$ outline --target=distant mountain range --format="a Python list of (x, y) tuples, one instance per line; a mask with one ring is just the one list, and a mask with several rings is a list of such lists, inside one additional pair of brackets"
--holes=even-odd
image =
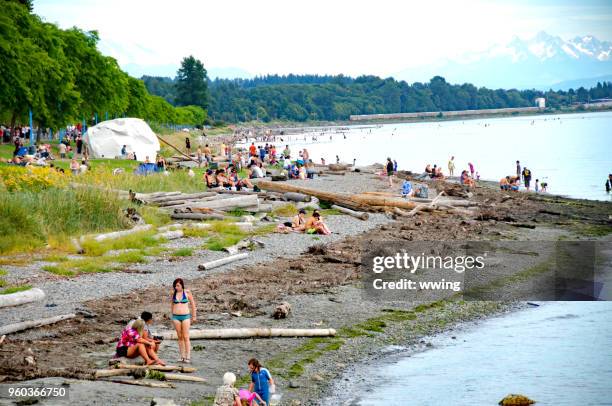
[[(495, 45), (483, 52), (468, 54), (453, 60), (448, 59), (435, 63), (403, 70), (392, 75), (396, 80), (404, 80), (410, 84), (416, 82), (428, 82), (433, 76), (442, 76), (450, 83), (469, 83), (490, 88), (518, 89), (561, 90), (583, 87), (588, 88), (594, 86), (599, 81), (612, 81), (612, 42), (600, 40), (590, 35), (565, 40), (559, 37), (540, 32), (532, 38), (525, 40), (515, 37), (507, 44)], [(156, 76), (175, 77), (178, 65), (158, 65), (152, 66), (128, 64), (122, 67), (133, 76), (138, 77), (145, 75)], [(235, 67), (209, 67), (208, 72), (209, 78), (233, 79), (238, 78), (249, 79), (255, 76), (242, 68)]]
[(525, 40), (515, 37), (507, 44), (492, 46), (484, 52), (466, 55), (457, 60), (447, 60), (433, 66), (407, 69), (392, 75), (399, 80), (405, 80), (410, 83), (427, 80), (435, 75), (443, 76), (451, 83), (467, 83), (494, 88), (507, 88), (566, 89), (570, 87), (590, 86), (597, 82), (596, 78), (612, 77), (612, 42), (602, 41), (590, 35), (565, 40), (542, 31), (532, 38)]

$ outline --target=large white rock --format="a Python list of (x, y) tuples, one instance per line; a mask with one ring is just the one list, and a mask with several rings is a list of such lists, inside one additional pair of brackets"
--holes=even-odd
[(126, 145), (127, 152), (135, 152), (138, 161), (145, 161), (147, 156), (151, 162), (155, 162), (156, 154), (160, 149), (160, 145), (157, 137), (145, 121), (137, 118), (121, 118), (117, 119), (104, 121), (94, 126), (89, 128), (84, 136), (84, 141), (87, 145), (91, 156), (95, 158), (113, 158), (121, 155), (122, 145)]

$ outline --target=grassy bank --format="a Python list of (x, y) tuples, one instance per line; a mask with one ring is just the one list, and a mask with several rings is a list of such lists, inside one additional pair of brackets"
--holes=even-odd
[(116, 197), (104, 191), (86, 188), (78, 189), (65, 188), (58, 186), (51, 186), (38, 189), (28, 188), (24, 190), (12, 191), (4, 189), (0, 193), (0, 253), (28, 252), (48, 244), (59, 246), (66, 244), (70, 236), (125, 228), (127, 223), (122, 213), (122, 204)]

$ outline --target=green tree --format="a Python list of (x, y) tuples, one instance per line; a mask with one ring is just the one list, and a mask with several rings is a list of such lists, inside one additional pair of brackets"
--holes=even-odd
[(176, 104), (180, 106), (195, 105), (207, 110), (209, 103), (209, 94), (207, 80), (207, 72), (202, 63), (191, 55), (183, 59), (180, 68), (177, 73), (176, 94)]

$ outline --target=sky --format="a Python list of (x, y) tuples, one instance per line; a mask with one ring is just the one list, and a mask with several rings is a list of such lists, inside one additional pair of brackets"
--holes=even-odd
[(567, 39), (588, 34), (607, 41), (612, 40), (612, 1), (606, 0), (459, 1), (313, 0), (299, 2), (283, 0), (233, 0), (211, 1), (185, 0), (34, 0), (34, 12), (49, 22), (56, 23), (63, 28), (75, 26), (85, 30), (98, 30), (101, 40), (98, 46), (102, 52), (117, 59), (120, 65), (132, 75), (141, 76), (143, 70), (156, 74), (175, 72), (183, 56), (192, 55), (201, 60), (209, 71), (229, 68), (254, 75), (270, 73), (305, 73), (358, 75), (373, 74), (385, 77), (404, 69), (434, 64), (484, 50), (496, 44), (508, 42), (515, 36), (528, 39), (541, 31)]

